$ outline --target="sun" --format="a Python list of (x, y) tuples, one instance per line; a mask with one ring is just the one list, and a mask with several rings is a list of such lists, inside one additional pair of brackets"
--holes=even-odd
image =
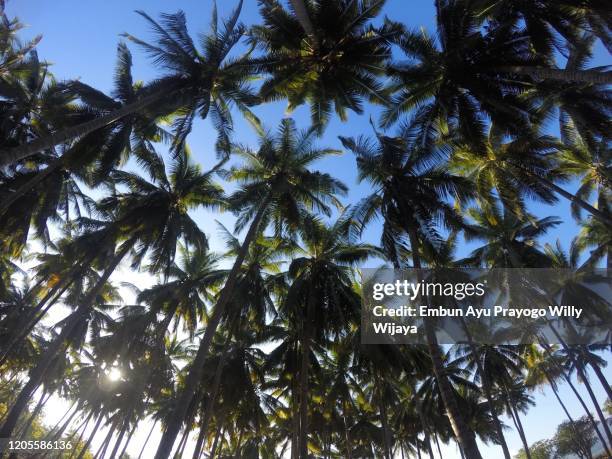
[(111, 381), (117, 381), (121, 379), (122, 375), (121, 371), (118, 368), (114, 367), (107, 372), (107, 378)]

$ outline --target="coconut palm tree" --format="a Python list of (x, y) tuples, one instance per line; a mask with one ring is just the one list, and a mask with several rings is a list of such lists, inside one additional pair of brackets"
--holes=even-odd
[(348, 1), (322, 0), (291, 0), (292, 11), (287, 11), (278, 0), (262, 0), (260, 11), (264, 24), (254, 26), (250, 33), (251, 41), (267, 54), (259, 60), (259, 69), (271, 75), (263, 82), (260, 93), (264, 102), (287, 98), (289, 111), (307, 102), (310, 106), (312, 124), (321, 131), (328, 122), (333, 109), (341, 120), (347, 119), (346, 109), (362, 114), (364, 102), (383, 104), (388, 102), (381, 79), (385, 74), (386, 61), (390, 56), (390, 43), (398, 34), (402, 27), (387, 21), (381, 26), (375, 27), (371, 22), (381, 13), (385, 0)]
[[(360, 178), (370, 181), (375, 187), (374, 193), (362, 200), (356, 208), (355, 214), (358, 221), (363, 227), (377, 215), (382, 215), (384, 220), (383, 237), (383, 246), (390, 255), (392, 260), (397, 259), (397, 242), (403, 237), (407, 237), (411, 250), (413, 267), (418, 269), (422, 267), (419, 253), (422, 247), (439, 243), (443, 239), (436, 228), (436, 222), (441, 222), (448, 227), (459, 227), (463, 222), (455, 208), (445, 200), (451, 198), (466, 202), (471, 196), (471, 190), (466, 180), (448, 173), (440, 167), (429, 165), (433, 152), (420, 148), (418, 141), (400, 138), (391, 138), (378, 134), (375, 142), (363, 137), (357, 139), (341, 138), (344, 145), (356, 154)], [(477, 444), (459, 410), (456, 399), (449, 382), (444, 375), (443, 362), (431, 323), (426, 325), (426, 338), (434, 370), (454, 433), (463, 451), (469, 459), (481, 457)]]
[(210, 114), (219, 134), (219, 148), (227, 152), (232, 125), (230, 107), (235, 106), (249, 119), (257, 124), (257, 119), (247, 108), (258, 101), (247, 83), (253, 75), (251, 67), (248, 63), (248, 54), (234, 59), (229, 55), (244, 35), (245, 27), (237, 22), (242, 6), (242, 0), (228, 19), (219, 27), (215, 12), (209, 33), (202, 37), (202, 50), (198, 50), (186, 29), (186, 16), (181, 10), (174, 14), (164, 14), (159, 23), (143, 12), (138, 12), (149, 24), (157, 39), (155, 44), (151, 44), (125, 33), (126, 38), (142, 47), (160, 68), (165, 71), (164, 75), (141, 89), (138, 94), (120, 107), (107, 107), (107, 111), (94, 119), (59, 130), (28, 143), (0, 152), (0, 166), (11, 164), (44, 150), (114, 124), (127, 116), (133, 115), (156, 105), (158, 110), (163, 107), (161, 115), (180, 114), (174, 121), (175, 147), (180, 151), (196, 116), (205, 118)]
[(311, 350), (312, 343), (340, 338), (350, 323), (357, 323), (357, 312), (359, 308), (359, 297), (353, 289), (352, 267), (379, 253), (372, 246), (357, 243), (351, 228), (354, 223), (348, 217), (340, 217), (336, 223), (328, 227), (317, 219), (309, 218), (303, 223), (300, 232), (304, 247), (302, 256), (295, 257), (289, 266), (290, 285), (285, 299), (281, 307), (288, 320), (300, 327), (300, 359), (298, 399), (299, 403), (299, 457), (308, 457), (309, 420), (308, 416), (309, 394), (309, 371), (312, 357)]
[(159, 459), (168, 457), (194, 395), (213, 336), (233, 296), (241, 268), (251, 245), (271, 222), (278, 236), (290, 229), (297, 229), (305, 212), (315, 211), (330, 215), (330, 205), (341, 207), (336, 195), (346, 193), (346, 187), (328, 174), (310, 171), (308, 167), (315, 161), (329, 155), (338, 154), (336, 150), (315, 148), (313, 144), (315, 133), (314, 129), (299, 132), (291, 119), (284, 119), (275, 135), (268, 133), (260, 133), (259, 150), (255, 152), (244, 146), (234, 145), (233, 152), (245, 159), (245, 166), (232, 168), (226, 173), (226, 177), (242, 185), (230, 198), (230, 204), (238, 214), (236, 226), (239, 231), (249, 224), (249, 228), (224, 285), (219, 294), (181, 394), (175, 405), (155, 457)]
[(177, 159), (168, 174), (160, 156), (149, 157), (148, 167), (152, 181), (147, 180), (135, 174), (116, 170), (111, 177), (111, 184), (115, 186), (123, 185), (129, 187), (127, 192), (115, 191), (112, 195), (102, 199), (98, 204), (98, 211), (107, 219), (99, 221), (83, 219), (84, 238), (94, 234), (98, 250), (102, 250), (98, 257), (88, 261), (99, 266), (102, 272), (98, 281), (84, 296), (75, 312), (70, 315), (58, 336), (39, 359), (0, 430), (9, 437), (16, 422), (32, 394), (40, 384), (54, 356), (59, 355), (65, 346), (65, 342), (86, 316), (90, 314), (93, 303), (107, 281), (130, 251), (134, 250), (133, 265), (137, 266), (146, 254), (150, 253), (150, 269), (154, 272), (168, 273), (175, 257), (177, 240), (182, 237), (195, 247), (205, 248), (207, 243), (206, 237), (188, 214), (188, 210), (201, 206), (218, 209), (224, 201), (220, 188), (212, 182), (212, 172), (202, 173), (198, 167), (191, 164), (183, 156)]

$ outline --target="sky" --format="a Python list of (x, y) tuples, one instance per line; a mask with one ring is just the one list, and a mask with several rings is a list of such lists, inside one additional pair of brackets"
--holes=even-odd
[[(134, 10), (143, 10), (155, 18), (162, 12), (171, 13), (181, 9), (185, 11), (192, 37), (208, 29), (213, 0), (176, 0), (172, 2), (157, 0), (8, 0), (6, 10), (8, 17), (17, 16), (28, 28), (20, 35), (24, 40), (42, 33), (43, 38), (37, 48), (40, 58), (52, 64), (51, 70), (58, 80), (77, 78), (107, 93), (111, 91), (116, 55), (116, 46), (124, 32), (149, 41), (152, 37), (146, 23)], [(550, 391), (533, 393), (538, 407), (531, 410), (524, 422), (529, 443), (552, 436), (558, 423), (564, 421), (564, 414)], [(413, 28), (423, 27), (432, 30), (434, 18), (433, 0), (388, 0), (383, 13), (390, 18), (404, 23)], [(371, 191), (366, 183), (357, 183), (355, 159), (348, 151), (341, 156), (323, 160), (316, 165), (319, 170), (331, 173), (350, 187), (349, 195), (343, 200), (346, 205), (356, 202)], [(360, 116), (350, 112), (348, 124), (333, 118), (318, 146), (342, 149), (338, 136), (372, 135), (369, 116), (377, 114), (367, 111)], [(538, 217), (557, 215), (563, 222), (543, 240), (553, 242), (558, 238), (566, 249), (579, 229), (569, 213), (569, 205), (561, 200), (555, 207), (532, 205), (530, 210)], [(204, 169), (211, 167), (216, 161), (214, 146), (216, 134), (208, 121), (198, 121), (189, 140), (194, 161), (201, 163)], [(194, 213), (194, 218), (209, 236), (212, 250), (223, 251), (215, 219), (231, 228), (234, 220), (231, 215), (218, 215), (199, 210)], [(149, 81), (160, 74), (137, 47), (129, 43), (134, 62), (133, 75), (136, 80)], [(256, 107), (254, 111), (269, 129), (275, 129), (281, 119), (287, 115), (283, 102)], [(236, 115), (235, 120), (235, 139), (242, 143), (255, 145), (256, 135), (248, 124)], [(150, 275), (135, 275), (124, 268), (112, 280), (127, 280), (144, 289), (155, 281)], [(245, 0), (240, 20), (248, 25), (258, 21), (257, 1)], [(150, 428), (145, 424), (137, 433), (128, 451), (134, 458), (138, 455), (140, 447)], [(67, 406), (63, 401), (54, 400), (46, 413), (50, 423), (59, 418)], [(561, 385), (561, 395), (571, 411), (580, 415), (580, 407), (567, 386)], [(307, 128), (309, 124), (308, 107), (300, 107), (292, 115), (300, 127)], [(237, 3), (233, 0), (218, 0), (219, 18), (227, 16)], [(363, 239), (377, 244), (380, 236), (380, 224), (369, 226)], [(610, 57), (599, 45), (592, 65), (611, 65)], [(483, 446), (483, 456), (487, 459), (495, 459), (503, 457), (498, 447)], [(514, 432), (508, 431), (508, 443), (513, 454), (520, 448), (520, 440)], [(443, 447), (444, 459), (455, 459), (460, 457), (454, 446)], [(460, 247), (458, 256), (467, 255), (471, 247), (464, 244)], [(606, 399), (603, 392), (596, 381), (595, 386), (600, 401)], [(156, 447), (157, 432), (150, 442), (151, 448)], [(152, 457), (152, 449), (144, 453), (143, 458)], [(612, 371), (606, 369), (607, 378), (612, 380)], [(511, 425), (511, 420), (505, 419), (506, 424)], [(576, 185), (568, 184), (568, 190)]]

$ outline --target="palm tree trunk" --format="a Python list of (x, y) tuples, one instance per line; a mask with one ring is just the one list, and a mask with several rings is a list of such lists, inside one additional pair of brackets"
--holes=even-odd
[(504, 390), (506, 397), (506, 404), (508, 411), (511, 415), (522, 442), (524, 451), (527, 459), (532, 459), (530, 450), (518, 411), (515, 408), (512, 404), (507, 388), (504, 385)]
[(142, 446), (139, 454), (137, 459), (141, 459), (142, 456), (150, 438), (152, 434), (157, 423), (157, 421), (154, 421), (152, 426)]
[(166, 459), (171, 453), (172, 448), (180, 429), (183, 420), (197, 388), (198, 384), (202, 377), (204, 366), (213, 337), (224, 313), (226, 307), (233, 295), (241, 266), (247, 254), (251, 244), (259, 233), (259, 226), (264, 216), (272, 195), (268, 195), (263, 201), (248, 231), (223, 288), (219, 294), (219, 297), (200, 343), (198, 351), (193, 361), (189, 372), (185, 380), (184, 387), (169, 417), (167, 427), (163, 434), (154, 459)]
[(350, 433), (346, 420), (346, 417), (343, 412), (344, 434), (345, 432), (346, 454), (347, 459), (352, 459), (352, 446), (351, 442)]
[(581, 379), (584, 384), (591, 399), (598, 417), (601, 425), (608, 439), (608, 444), (612, 445), (612, 434), (610, 428), (604, 415), (602, 411), (599, 403), (587, 378), (586, 372), (584, 370), (581, 363), (576, 362), (576, 366)]
[[(77, 448), (81, 441), (85, 433), (91, 419), (94, 415), (93, 409), (87, 416), (83, 422), (76, 427), (74, 431), (67, 439), (67, 441), (72, 441), (76, 437), (76, 441), (74, 441), (74, 448), (70, 454), (68, 459), (72, 459), (77, 453)], [(43, 457), (47, 457), (46, 453)]]
[(113, 448), (110, 455), (110, 459), (115, 459), (115, 457), (117, 453), (125, 435), (129, 426), (129, 424), (126, 419), (122, 426)]
[[(426, 340), (433, 366), (434, 374), (439, 387), (440, 393), (454, 434), (460, 446), (468, 459), (482, 459), (479, 449), (474, 436), (470, 434), (469, 430), (461, 414), (450, 383), (444, 373), (444, 366), (433, 324), (430, 319), (424, 319), (424, 325), (426, 336)], [(414, 269), (421, 269), (418, 238), (416, 231), (412, 228), (407, 228), (412, 252)], [(421, 277), (419, 272), (418, 277)]]
[[(25, 423), (23, 427), (19, 436), (19, 440), (22, 440), (26, 438), (32, 424), (40, 412), (46, 402), (47, 396), (47, 391), (43, 390), (40, 398), (35, 408)], [(53, 394), (49, 393), (49, 397)]]
[(204, 438), (208, 429), (208, 425), (212, 416), (217, 398), (224, 366), (227, 358), (228, 350), (227, 351), (228, 343), (226, 343), (225, 348), (217, 365), (213, 382), (213, 385), (210, 397), (206, 404), (205, 410), (203, 414), (200, 427), (200, 431), (192, 459), (198, 459), (201, 451)]
[(519, 164), (513, 164), (514, 166), (520, 169), (532, 178), (551, 190), (577, 205), (592, 215), (592, 216), (608, 226), (612, 226), (612, 220), (609, 215), (596, 208), (557, 185), (552, 181), (546, 178), (532, 172)]
[(311, 295), (307, 300), (307, 305), (302, 330), (302, 348), (300, 374), (299, 399), (300, 401), (299, 414), (300, 418), (299, 455), (300, 459), (306, 459), (308, 456), (308, 436), (309, 432), (308, 419), (308, 403), (309, 393), (308, 389), (310, 360), (311, 338), (311, 325), (310, 321), (312, 316), (312, 303), (313, 299)]
[(119, 419), (116, 419), (111, 425), (107, 434), (104, 440), (100, 446), (93, 459), (102, 459), (104, 456), (116, 429)]
[(56, 435), (61, 436), (74, 417), (79, 411), (78, 406), (68, 417), (68, 415), (78, 403), (78, 400), (75, 400), (69, 408), (48, 433), (45, 439), (48, 440), (53, 440), (57, 439)]
[(441, 448), (438, 436), (435, 432), (434, 434), (434, 437), (436, 444), (439, 456), (440, 456), (440, 459), (443, 459), (443, 454), (442, 456)]
[(540, 345), (544, 348), (553, 363), (569, 386), (581, 405), (592, 426), (607, 454), (612, 458), (612, 452), (609, 447), (597, 424), (584, 400), (571, 380), (571, 377), (566, 372), (564, 368), (553, 358), (553, 354), (550, 345), (540, 338), (539, 339)]
[(136, 101), (108, 114), (92, 120), (37, 139), (29, 143), (0, 152), (0, 167), (8, 166), (37, 153), (73, 139), (83, 136), (106, 126), (124, 117), (135, 113), (142, 110), (158, 101), (164, 97), (168, 97), (172, 93), (167, 90), (157, 92)]
[(121, 452), (118, 457), (119, 457), (119, 459), (123, 458), (127, 450), (128, 446), (129, 445), (138, 425), (138, 422), (135, 422), (134, 425), (130, 431), (126, 440), (124, 447), (122, 448)]
[(381, 392), (382, 388), (382, 383), (378, 377), (379, 380), (377, 384), (379, 388), (378, 392), (379, 414), (383, 431), (383, 441), (384, 447), (385, 459), (392, 459), (391, 452), (391, 441), (388, 423), (387, 412), (385, 402), (383, 396)]
[(316, 48), (319, 46), (318, 39), (313, 26), (309, 15), (303, 0), (289, 0), (292, 6), (295, 13), (297, 19), (304, 30), (308, 36), (312, 41), (312, 45)]
[(490, 382), (483, 369), (479, 351), (475, 344), (471, 333), (464, 318), (461, 316), (461, 323), (465, 332), (471, 351), (476, 358), (477, 369), (481, 377), (482, 384), (487, 402), (494, 424), (503, 452), (505, 459), (511, 459), (511, 457), (503, 431), (495, 405), (493, 400)]
[(86, 452), (87, 452), (90, 445), (99, 428), (100, 425), (105, 415), (101, 412), (92, 431), (89, 436), (85, 444), (77, 457), (77, 459), (82, 459)]
[(10, 438), (18, 420), (21, 414), (25, 409), (32, 395), (42, 382), (45, 374), (53, 362), (55, 357), (61, 353), (66, 344), (66, 341), (74, 329), (89, 312), (96, 297), (118, 265), (127, 254), (131, 247), (131, 241), (127, 241), (108, 267), (95, 285), (84, 298), (81, 304), (72, 315), (68, 319), (60, 334), (55, 338), (44, 353), (40, 356), (36, 365), (30, 372), (28, 381), (24, 386), (12, 407), (0, 431), (0, 438)]
[(424, 414), (423, 409), (422, 402), (417, 391), (416, 386), (413, 380), (409, 378), (408, 379), (413, 396), (417, 413), (423, 429), (424, 437), (424, 441), (427, 448), (429, 456), (432, 458), (434, 457), (433, 453), (433, 449), (431, 443), (429, 429), (429, 424)]
[(607, 394), (608, 399), (612, 400), (612, 390), (600, 367), (589, 358), (588, 364), (593, 370)]
[(224, 428), (220, 427), (219, 428), (213, 442), (211, 449), (210, 455), (210, 459), (214, 458), (218, 446), (223, 434), (223, 429)]
[(495, 68), (494, 71), (524, 75), (540, 80), (556, 80), (566, 82), (576, 82), (596, 84), (612, 84), (612, 72), (606, 71), (602, 72), (593, 70), (578, 70), (560, 69), (544, 67), (520, 66), (504, 66)]

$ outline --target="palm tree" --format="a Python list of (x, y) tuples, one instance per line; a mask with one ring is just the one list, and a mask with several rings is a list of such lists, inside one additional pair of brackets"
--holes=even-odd
[[(435, 222), (441, 222), (448, 227), (456, 227), (462, 225), (462, 220), (455, 208), (445, 200), (451, 197), (463, 202), (471, 197), (471, 190), (466, 180), (448, 173), (438, 166), (431, 166), (429, 162), (434, 152), (419, 148), (418, 142), (397, 138), (391, 138), (378, 134), (376, 144), (364, 137), (357, 139), (341, 138), (344, 146), (356, 153), (360, 179), (368, 179), (376, 188), (374, 193), (362, 200), (356, 208), (355, 214), (362, 227), (378, 214), (384, 217), (383, 245), (392, 260), (398, 260), (396, 242), (405, 236), (410, 244), (414, 268), (418, 269), (422, 267), (419, 253), (422, 247), (439, 243), (442, 239), (436, 228)], [(435, 373), (452, 427), (462, 449), (469, 459), (481, 457), (475, 438), (471, 435), (459, 410), (455, 396), (443, 370), (443, 362), (432, 325), (428, 322), (425, 327), (427, 342)]]
[(4, 0), (0, 4), (0, 79), (5, 82), (11, 79), (21, 68), (29, 53), (33, 51), (42, 38), (41, 34), (24, 44), (19, 41), (17, 34), (24, 26), (17, 18), (9, 20), (4, 11)]
[(320, 130), (327, 124), (333, 109), (342, 121), (346, 119), (346, 109), (362, 114), (364, 101), (381, 104), (387, 101), (380, 78), (385, 74), (386, 61), (390, 56), (390, 41), (399, 34), (401, 27), (388, 21), (380, 27), (374, 27), (370, 22), (379, 15), (385, 0), (350, 1), (320, 0), (291, 0), (294, 15), (285, 9), (278, 0), (262, 0), (260, 11), (265, 24), (253, 26), (250, 40), (267, 54), (258, 60), (260, 69), (272, 75), (263, 82), (260, 93), (264, 101), (273, 101), (286, 97), (289, 111), (306, 102), (310, 104), (312, 124)]
[(549, 230), (561, 223), (554, 217), (547, 217), (538, 219), (526, 214), (527, 221), (523, 221), (511, 212), (503, 211), (496, 207), (491, 207), (486, 209), (469, 209), (468, 214), (475, 223), (466, 225), (465, 240), (472, 241), (477, 240), (485, 242), (483, 246), (474, 249), (470, 255), (471, 262), (478, 266), (507, 268), (530, 267), (550, 267), (553, 261), (539, 248), (538, 238), (542, 236)]
[[(151, 253), (150, 268), (153, 272), (168, 272), (174, 260), (178, 238), (182, 237), (195, 247), (205, 247), (207, 243), (206, 237), (198, 228), (187, 212), (191, 209), (201, 206), (219, 208), (223, 201), (221, 189), (212, 182), (212, 172), (203, 173), (183, 157), (177, 158), (168, 175), (161, 157), (154, 156), (149, 159), (147, 166), (152, 178), (152, 183), (135, 174), (122, 171), (114, 171), (110, 179), (114, 186), (123, 185), (128, 187), (128, 191), (123, 193), (115, 191), (113, 195), (102, 199), (98, 205), (98, 211), (108, 219), (104, 221), (83, 220), (84, 229), (94, 234), (101, 254), (93, 260), (102, 270), (99, 280), (81, 300), (78, 308), (66, 320), (61, 332), (54, 340), (30, 372), (28, 381), (23, 388), (2, 427), (1, 432), (9, 437), (20, 415), (32, 394), (40, 384), (53, 358), (61, 353), (67, 339), (82, 320), (90, 314), (93, 302), (112, 274), (129, 252), (135, 248), (133, 265), (137, 266), (147, 252)], [(86, 232), (83, 237), (90, 235)]]
[(225, 175), (230, 179), (243, 184), (230, 198), (230, 203), (239, 215), (236, 226), (239, 230), (251, 223), (225, 283), (218, 296), (212, 315), (209, 320), (181, 394), (175, 405), (157, 451), (156, 459), (164, 458), (169, 455), (201, 376), (211, 341), (233, 295), (242, 265), (253, 242), (269, 223), (273, 224), (278, 236), (288, 229), (297, 229), (305, 213), (311, 210), (330, 215), (330, 204), (340, 207), (336, 194), (346, 192), (346, 186), (327, 174), (311, 172), (308, 168), (314, 161), (339, 152), (328, 149), (317, 149), (313, 147), (315, 130), (298, 132), (292, 119), (283, 119), (276, 135), (262, 132), (258, 151), (254, 152), (243, 146), (235, 145), (233, 151), (244, 158), (247, 163), (241, 168), (233, 168)]
[(144, 12), (138, 12), (150, 25), (157, 38), (156, 44), (150, 44), (126, 33), (126, 38), (142, 47), (166, 73), (160, 78), (142, 88), (128, 103), (107, 108), (106, 112), (90, 121), (59, 130), (23, 145), (0, 152), (0, 166), (13, 164), (38, 152), (112, 125), (123, 118), (157, 105), (161, 115), (169, 115), (176, 112), (180, 114), (173, 123), (176, 149), (181, 150), (197, 114), (204, 119), (210, 114), (219, 134), (219, 148), (227, 153), (232, 125), (230, 108), (233, 104), (249, 119), (257, 124), (257, 119), (247, 108), (258, 101), (247, 84), (253, 75), (247, 54), (238, 58), (231, 58), (230, 53), (244, 35), (245, 27), (237, 22), (242, 5), (242, 1), (220, 28), (215, 12), (209, 33), (202, 38), (202, 50), (198, 51), (187, 30), (185, 15), (181, 10), (174, 14), (164, 14), (159, 24)]
[(304, 245), (303, 254), (293, 259), (289, 267), (290, 286), (282, 308), (290, 321), (300, 327), (299, 334), (300, 338), (299, 401), (299, 457), (307, 457), (309, 428), (308, 416), (309, 394), (309, 371), (313, 357), (311, 353), (311, 344), (339, 338), (350, 324), (357, 322), (357, 312), (359, 308), (359, 298), (353, 288), (353, 278), (351, 268), (378, 253), (372, 246), (357, 243), (351, 230), (353, 223), (350, 218), (340, 217), (334, 225), (328, 227), (316, 219), (307, 219), (300, 230), (300, 235)]

